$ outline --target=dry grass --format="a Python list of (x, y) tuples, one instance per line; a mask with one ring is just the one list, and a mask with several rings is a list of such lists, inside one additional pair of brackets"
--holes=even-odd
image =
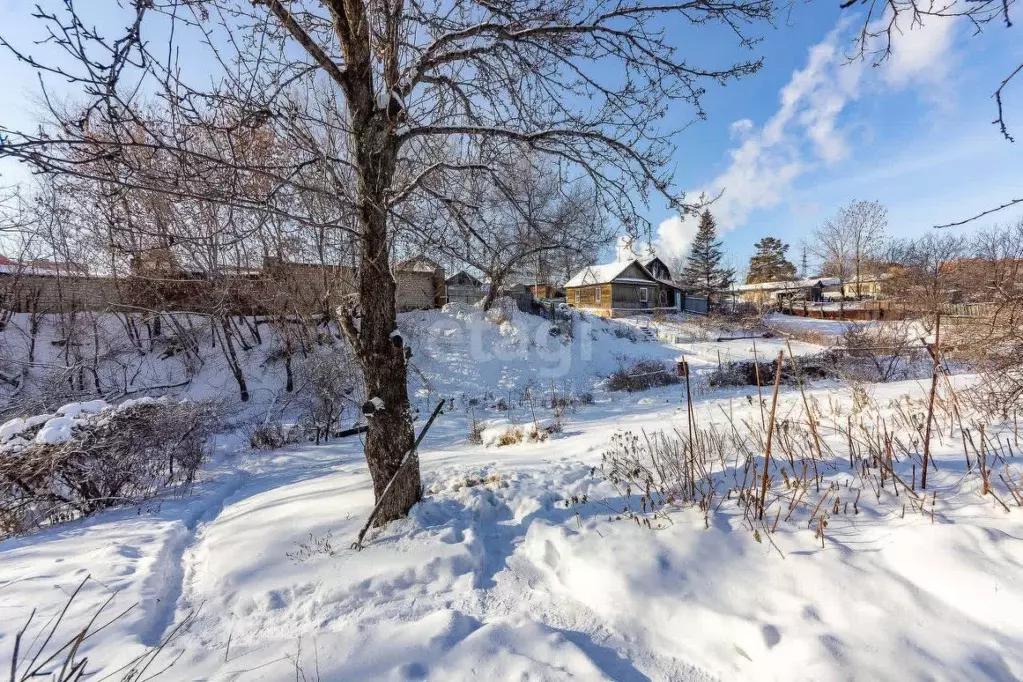
[[(10, 663), (4, 667), (10, 673), (9, 682), (28, 682), (32, 680), (46, 679), (52, 682), (78, 682), (92, 678), (103, 669), (103, 663), (97, 664), (82, 652), (84, 642), (102, 634), (107, 638), (113, 630), (106, 630), (110, 625), (121, 619), (138, 605), (134, 604), (112, 615), (108, 609), (114, 602), (116, 593), (97, 609), (83, 627), (66, 630), (61, 627), (66, 616), (82, 589), (91, 578), (87, 576), (70, 595), (62, 609), (39, 627), (35, 628), (37, 611), (34, 609), (10, 647)], [(191, 626), (194, 614), (189, 612), (182, 621), (168, 632), (156, 646), (147, 648), (143, 653), (115, 670), (108, 672), (100, 679), (121, 682), (139, 682), (163, 677), (177, 661), (180, 656), (171, 656), (165, 649)]]
[[(617, 501), (608, 503), (615, 517), (633, 520), (652, 529), (671, 522), (672, 511), (693, 505), (702, 512), (709, 528), (711, 513), (729, 505), (738, 508), (744, 524), (757, 540), (770, 542), (770, 535), (780, 527), (809, 529), (823, 547), (830, 521), (839, 516), (860, 514), (865, 496), (880, 513), (920, 514), (932, 521), (944, 498), (975, 489), (981, 500), (1004, 512), (1023, 505), (1023, 467), (1014, 456), (1021, 447), (1017, 408), (1007, 420), (999, 405), (987, 404), (972, 391), (958, 392), (944, 373), (939, 378), (932, 407), (929, 395), (880, 403), (862, 389), (854, 391), (852, 405), (829, 396), (825, 405), (804, 393), (802, 402), (773, 415), (768, 401), (757, 418), (726, 416), (725, 426), (700, 427), (692, 421), (687, 428), (638, 434), (626, 432), (615, 435), (603, 458), (601, 473), (618, 491)], [(944, 444), (940, 476), (931, 457), (925, 464), (933, 478), (923, 481), (928, 434), (933, 445)], [(962, 452), (959, 467), (947, 455), (950, 443)]]

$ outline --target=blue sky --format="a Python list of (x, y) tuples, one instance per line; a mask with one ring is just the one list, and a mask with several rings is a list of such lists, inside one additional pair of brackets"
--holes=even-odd
[[(893, 58), (879, 67), (846, 58), (856, 15), (839, 11), (837, 0), (798, 3), (775, 29), (766, 29), (755, 52), (767, 58), (761, 73), (725, 87), (709, 86), (704, 105), (709, 117), (680, 134), (674, 168), (678, 186), (693, 193), (725, 191), (713, 208), (733, 264), (743, 268), (755, 241), (770, 234), (795, 245), (821, 221), (851, 199), (877, 199), (888, 205), (892, 234), (918, 236), (935, 224), (962, 218), (1023, 194), (1023, 81), (1006, 92), (1006, 113), (1021, 142), (1007, 143), (990, 122), (996, 116), (992, 90), (1023, 58), (1023, 29), (993, 24), (978, 38), (963, 21), (943, 20), (906, 32), (895, 42)], [(0, 122), (13, 127), (30, 125), (35, 107), (28, 96), (37, 89), (33, 73), (5, 53), (0, 54)], [(680, 221), (656, 200), (646, 216), (658, 228), (654, 246), (664, 255), (682, 249), (695, 229), (695, 219)], [(680, 48), (698, 64), (741, 56), (719, 33), (679, 28)], [(33, 4), (25, 0), (0, 0), (3, 35), (25, 38), (39, 35), (39, 24), (28, 17)], [(0, 186), (24, 179), (24, 172), (0, 162)], [(1023, 212), (1008, 210), (980, 225), (1018, 219)], [(690, 119), (691, 112), (683, 105), (671, 112), (678, 122)]]
[[(1023, 82), (1006, 93), (1006, 112), (1021, 142), (1008, 143), (991, 123), (996, 113), (992, 92), (1023, 58), (1021, 31), (993, 24), (978, 38), (962, 20), (936, 21), (897, 37), (891, 59), (879, 66), (847, 59), (855, 15), (840, 13), (837, 2), (818, 2), (796, 7), (790, 22), (766, 34), (761, 49), (768, 59), (759, 75), (723, 90), (713, 91), (707, 100), (708, 120), (680, 135), (677, 178), (683, 189), (725, 191), (712, 210), (717, 215), (726, 247), (738, 267), (744, 266), (755, 241), (770, 234), (791, 243), (794, 257), (797, 245), (817, 224), (852, 199), (878, 199), (889, 207), (890, 233), (912, 238), (939, 224), (962, 218), (1023, 195)], [(664, 222), (654, 245), (661, 251), (675, 251), (695, 230), (695, 219)], [(1016, 220), (1023, 212), (1009, 210), (960, 231), (968, 231), (990, 222)], [(654, 210), (649, 217), (657, 224), (665, 219)]]

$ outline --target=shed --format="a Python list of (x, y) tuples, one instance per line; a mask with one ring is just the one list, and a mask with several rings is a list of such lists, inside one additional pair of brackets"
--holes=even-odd
[(483, 284), (481, 280), (463, 270), (447, 278), (445, 282), (447, 303), (461, 303), (474, 304), (483, 299), (484, 295)]
[(394, 269), (397, 286), (396, 299), (398, 310), (403, 311), (441, 307), (446, 301), (446, 287), (443, 267), (424, 255), (418, 255), (395, 264)]

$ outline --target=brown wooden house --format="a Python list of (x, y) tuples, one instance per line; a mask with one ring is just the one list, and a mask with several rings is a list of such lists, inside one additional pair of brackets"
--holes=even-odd
[(639, 261), (634, 260), (601, 265), (587, 266), (573, 277), (565, 286), (567, 303), (579, 309), (587, 310), (605, 317), (612, 317), (644, 312), (666, 312), (679, 310), (680, 290), (671, 283), (659, 280)]

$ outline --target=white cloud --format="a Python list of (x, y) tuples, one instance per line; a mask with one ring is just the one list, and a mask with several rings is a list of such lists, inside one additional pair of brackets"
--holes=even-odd
[(741, 139), (745, 137), (754, 129), (755, 125), (752, 120), (748, 118), (744, 118), (733, 122), (730, 128), (732, 137)]
[(741, 119), (732, 123), (730, 131), (741, 143), (728, 151), (728, 167), (702, 189), (712, 196), (722, 194), (712, 207), (721, 230), (729, 230), (744, 224), (753, 211), (777, 207), (789, 196), (791, 187), (799, 177), (813, 169), (838, 163), (849, 157), (852, 151), (841, 117), (851, 103), (859, 99), (866, 88), (903, 88), (919, 83), (929, 83), (948, 74), (954, 20), (944, 19), (894, 32), (892, 55), (879, 69), (871, 69), (861, 60), (849, 60), (846, 51), (849, 39), (848, 23), (843, 21), (820, 42), (809, 49), (805, 66), (795, 72), (779, 93), (779, 107), (760, 129), (749, 119)]
[(882, 67), (884, 82), (895, 87), (902, 87), (917, 81), (932, 83), (944, 80), (950, 69), (951, 45), (957, 24), (955, 19), (934, 18), (914, 26), (907, 26), (911, 21), (907, 18), (899, 21), (894, 28), (894, 37), (892, 54)]

